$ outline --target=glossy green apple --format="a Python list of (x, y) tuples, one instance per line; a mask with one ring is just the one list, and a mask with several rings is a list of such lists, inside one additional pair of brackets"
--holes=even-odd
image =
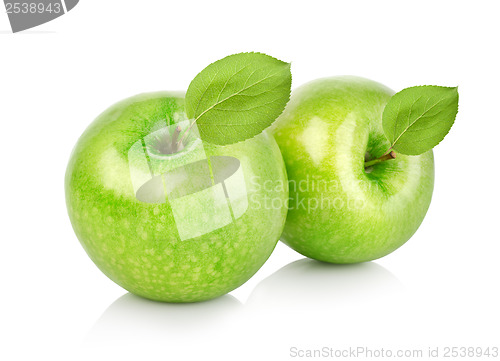
[[(185, 116), (183, 94), (161, 92), (138, 95), (115, 104), (99, 116), (81, 136), (71, 156), (65, 179), (67, 208), (75, 233), (89, 256), (108, 277), (132, 293), (155, 300), (173, 302), (191, 302), (211, 299), (229, 292), (247, 281), (265, 262), (274, 248), (282, 232), (287, 212), (286, 203), (288, 193), (285, 168), (281, 154), (275, 140), (265, 132), (250, 140), (226, 146), (218, 146), (202, 142), (193, 128), (184, 145), (173, 151), (173, 129), (187, 130), (189, 123)], [(267, 199), (278, 199), (273, 208), (263, 206)], [(262, 186), (268, 182), (285, 184), (282, 188)]]
[(407, 241), (414, 233), (422, 222), (431, 201), (434, 178), (434, 166), (432, 150), (419, 156), (405, 156), (398, 153), (397, 158), (380, 163), (365, 170), (363, 162), (382, 156), (390, 147), (383, 132), (381, 119), (384, 107), (394, 91), (378, 83), (364, 78), (345, 76), (319, 79), (306, 84), (295, 90), (286, 109), (273, 126), (272, 130), (283, 154), (289, 179), (290, 196), (289, 211), (282, 239), (288, 245), (305, 256), (323, 261), (335, 263), (353, 263), (373, 260), (389, 254)]

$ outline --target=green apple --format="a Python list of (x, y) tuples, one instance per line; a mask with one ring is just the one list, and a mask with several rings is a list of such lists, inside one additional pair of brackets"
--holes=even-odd
[(418, 156), (397, 155), (396, 159), (388, 160), (365, 169), (364, 162), (382, 156), (390, 147), (382, 128), (382, 112), (393, 91), (376, 82), (358, 77), (345, 76), (320, 79), (308, 83), (293, 91), (289, 104), (273, 126), (272, 131), (283, 154), (288, 175), (290, 194), (289, 210), (282, 240), (293, 249), (310, 258), (333, 263), (353, 263), (373, 260), (387, 255), (405, 243), (419, 227), (430, 205), (434, 180), (434, 164), (432, 150)]
[[(286, 172), (280, 151), (273, 137), (264, 132), (253, 138), (239, 143), (223, 146), (202, 142), (194, 127), (190, 128), (184, 110), (184, 95), (179, 93), (159, 92), (135, 96), (113, 105), (98, 117), (81, 136), (70, 158), (65, 181), (67, 208), (75, 233), (91, 259), (109, 278), (130, 292), (150, 299), (171, 302), (192, 302), (210, 299), (225, 294), (243, 284), (260, 268), (270, 255), (280, 236), (286, 219), (288, 194)], [(266, 199), (278, 199), (274, 207), (263, 207)], [(262, 186), (268, 182), (285, 184), (282, 188)]]

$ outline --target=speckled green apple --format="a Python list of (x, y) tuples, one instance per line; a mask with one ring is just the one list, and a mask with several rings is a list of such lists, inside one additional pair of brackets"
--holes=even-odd
[[(203, 209), (205, 199), (192, 196), (183, 206), (181, 197), (176, 219), (171, 202), (144, 201), (134, 189), (131, 171), (136, 156), (130, 151), (137, 142), (146, 137), (166, 119), (175, 123), (185, 120), (183, 93), (158, 92), (138, 95), (113, 105), (98, 117), (81, 136), (71, 156), (67, 169), (65, 183), (67, 208), (75, 233), (91, 259), (109, 278), (130, 292), (154, 300), (172, 302), (192, 302), (211, 299), (231, 291), (247, 281), (269, 257), (281, 234), (286, 216), (287, 187), (272, 188), (260, 186), (266, 182), (287, 184), (285, 166), (279, 149), (273, 137), (264, 132), (256, 137), (239, 143), (223, 146), (203, 144), (206, 157), (236, 158), (240, 163), (244, 181), (240, 186), (246, 189), (245, 209), (239, 207), (241, 213), (225, 226), (201, 227), (204, 232), (191, 233), (191, 237), (180, 237), (179, 223), (195, 225), (200, 219), (205, 223), (214, 218), (212, 209)], [(166, 155), (163, 163), (171, 166), (180, 159), (183, 164), (189, 163), (190, 151), (188, 145), (183, 151)], [(265, 199), (279, 199), (284, 207), (263, 207)], [(183, 229), (184, 234), (190, 234), (188, 229)], [(172, 194), (180, 190), (178, 185)], [(197, 212), (206, 212), (201, 217)]]
[(290, 197), (290, 207), (282, 239), (288, 245), (305, 256), (330, 263), (353, 263), (373, 260), (391, 253), (407, 241), (416, 231), (423, 220), (431, 201), (434, 179), (434, 164), (432, 151), (416, 156), (397, 155), (396, 159), (389, 160), (365, 169), (364, 162), (382, 156), (390, 147), (382, 128), (382, 114), (385, 105), (394, 92), (377, 82), (358, 77), (344, 76), (319, 79), (306, 84), (293, 91), (291, 99), (284, 112), (273, 126), (272, 130), (283, 154), (289, 179)]

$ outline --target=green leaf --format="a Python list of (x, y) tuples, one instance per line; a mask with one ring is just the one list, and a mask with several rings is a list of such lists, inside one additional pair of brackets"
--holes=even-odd
[(198, 74), (190, 84), (186, 94), (186, 113), (189, 118), (196, 122), (201, 138), (206, 141), (217, 144), (229, 144), (238, 142), (255, 136), (271, 125), (282, 112), (290, 97), (291, 83), (290, 64), (261, 53), (250, 52), (231, 55), (211, 64)]
[(453, 125), (458, 109), (458, 92), (457, 87), (425, 86), (417, 86), (405, 89), (395, 94), (389, 101), (385, 107), (382, 121), (384, 132), (394, 150), (400, 153), (408, 155), (419, 155), (431, 149), (441, 142)]

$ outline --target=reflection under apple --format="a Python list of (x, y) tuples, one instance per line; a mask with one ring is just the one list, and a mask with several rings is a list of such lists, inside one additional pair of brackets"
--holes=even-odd
[(85, 344), (89, 346), (96, 344), (110, 344), (132, 342), (136, 343), (147, 342), (154, 343), (158, 341), (172, 340), (189, 343), (195, 334), (208, 335), (214, 331), (222, 329), (229, 320), (235, 320), (242, 306), (238, 300), (230, 295), (225, 295), (213, 300), (200, 303), (176, 304), (156, 302), (136, 296), (130, 293), (126, 293), (111, 304), (96, 322), (85, 339)]
[(304, 258), (291, 263), (283, 267), (259, 283), (252, 292), (246, 304), (257, 309), (262, 308), (273, 308), (310, 309), (312, 305), (316, 307), (325, 306), (330, 310), (333, 305), (342, 306), (347, 304), (369, 302), (379, 298), (390, 297), (405, 290), (402, 283), (389, 271), (382, 266), (374, 262), (346, 265), (337, 265)]
[(351, 265), (334, 265), (304, 258), (288, 264), (260, 282), (254, 289), (244, 305), (237, 299), (229, 294), (210, 301), (188, 304), (168, 304), (147, 300), (128, 293), (119, 298), (109, 306), (90, 331), (87, 337), (87, 343), (119, 341), (123, 342), (127, 340), (153, 342), (158, 339), (167, 339), (182, 342), (189, 342), (194, 334), (200, 334), (209, 340), (222, 334), (236, 334), (242, 337), (248, 332), (248, 325), (267, 314), (269, 310), (292, 311), (325, 314), (334, 312), (344, 312), (350, 306), (392, 298), (404, 290), (404, 286), (392, 273), (382, 266), (373, 262)]

